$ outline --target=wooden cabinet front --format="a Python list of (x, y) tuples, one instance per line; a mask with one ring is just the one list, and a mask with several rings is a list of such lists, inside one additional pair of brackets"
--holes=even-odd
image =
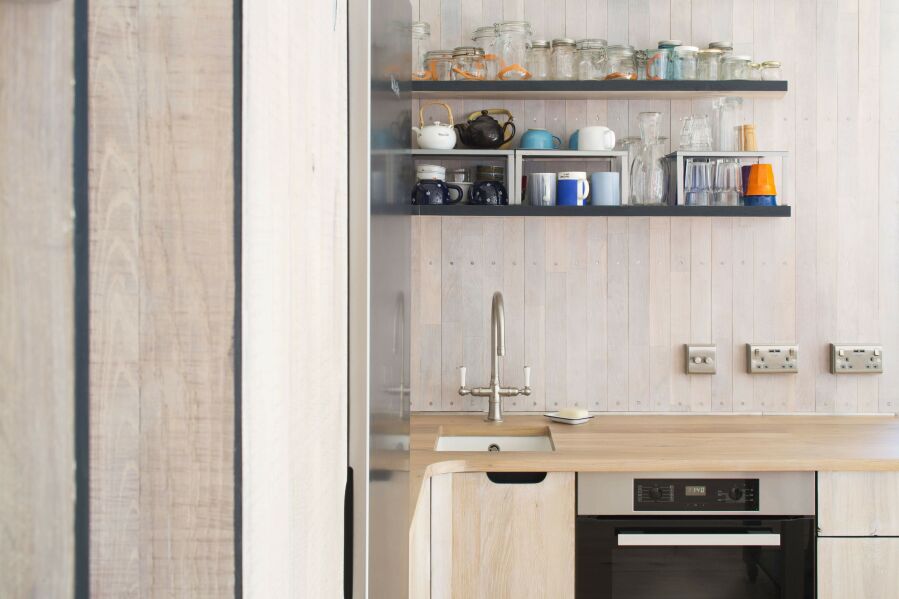
[(820, 536), (899, 536), (899, 472), (820, 472), (818, 476), (818, 511)]
[(899, 538), (819, 538), (818, 543), (818, 599), (895, 599), (899, 594)]

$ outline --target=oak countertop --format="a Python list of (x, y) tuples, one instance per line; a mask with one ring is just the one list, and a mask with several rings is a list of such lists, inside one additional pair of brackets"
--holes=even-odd
[[(504, 423), (486, 423), (482, 413), (454, 414), (415, 413), (411, 419), (411, 450), (410, 477), (413, 505), (423, 479), (437, 474), (461, 472), (518, 471), (610, 471), (629, 472), (652, 471), (880, 471), (899, 470), (899, 419), (894, 415), (877, 416), (673, 415), (597, 415), (588, 423), (576, 426), (553, 423), (541, 415), (507, 415)], [(549, 429), (555, 452), (437, 452), (433, 449), (439, 435), (511, 435), (538, 434)]]

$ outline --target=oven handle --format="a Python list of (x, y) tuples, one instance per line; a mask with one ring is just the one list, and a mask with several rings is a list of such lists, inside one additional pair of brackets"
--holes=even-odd
[(688, 534), (618, 533), (618, 546), (771, 546), (781, 546), (781, 534), (771, 533), (728, 533)]

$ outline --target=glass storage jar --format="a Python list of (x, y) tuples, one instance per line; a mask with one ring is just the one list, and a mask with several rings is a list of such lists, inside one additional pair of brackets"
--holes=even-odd
[(486, 76), (486, 67), (484, 61), (484, 49), (472, 46), (456, 47), (453, 52), (452, 80), (459, 81), (484, 80)]
[(577, 79), (577, 74), (575, 40), (568, 38), (561, 38), (552, 40), (552, 77), (557, 80), (572, 80)]
[(719, 73), (719, 64), (722, 51), (718, 49), (703, 49), (698, 51), (697, 56), (697, 79), (702, 80), (717, 80)]
[(428, 23), (424, 22), (414, 22), (409, 27), (412, 39), (412, 55), (411, 78), (414, 80), (427, 80), (431, 78), (430, 72), (426, 63), (426, 55), (430, 38), (430, 27)]
[(751, 61), (751, 57), (743, 55), (731, 55), (723, 58), (720, 66), (719, 75), (719, 79), (724, 80), (749, 80), (751, 71), (750, 67)]
[(531, 74), (533, 79), (538, 80), (545, 80), (550, 79), (551, 71), (551, 50), (550, 43), (545, 40), (534, 40), (528, 52), (528, 63), (527, 67)]
[(676, 57), (675, 50), (684, 43), (680, 40), (662, 40), (658, 42), (658, 48), (668, 50), (668, 57), (667, 74), (666, 79), (672, 80), (676, 79)]
[(491, 80), (496, 79), (498, 69), (497, 44), (497, 36), (495, 26), (478, 27), (474, 32), (472, 38), (474, 45), (483, 49), (485, 53), (484, 59), (486, 71), (486, 78)]
[(584, 39), (576, 41), (577, 55), (578, 79), (583, 80), (600, 80), (604, 79), (607, 73), (607, 62), (606, 41), (601, 39)]
[(426, 63), (429, 73), (429, 79), (437, 81), (448, 81), (452, 79), (453, 52), (444, 50), (436, 50), (427, 52), (426, 57)]
[(693, 80), (697, 79), (697, 62), (699, 49), (695, 46), (678, 46), (674, 51), (672, 59), (673, 72), (675, 80)]
[(765, 61), (760, 64), (761, 72), (761, 79), (767, 81), (782, 80), (781, 63), (778, 61)]
[(646, 66), (648, 58), (647, 50), (635, 50), (634, 55), (634, 60), (637, 79), (642, 81), (647, 79), (647, 75)]
[(669, 73), (669, 65), (670, 51), (665, 48), (659, 48), (655, 49), (646, 49), (646, 60), (644, 68), (645, 77), (640, 77), (648, 80), (664, 80), (668, 79)]
[(529, 23), (525, 21), (505, 21), (496, 24), (498, 68), (497, 79), (504, 80), (523, 80), (531, 78), (531, 73), (526, 69), (527, 59), (527, 51), (530, 44), (531, 29)]
[(608, 65), (605, 79), (626, 79), (635, 80), (637, 79), (635, 62), (634, 57), (634, 48), (629, 45), (612, 45), (607, 48), (607, 61)]
[(757, 81), (762, 79), (761, 71), (761, 64), (753, 62), (751, 62), (749, 66), (750, 72), (750, 80), (754, 80)]

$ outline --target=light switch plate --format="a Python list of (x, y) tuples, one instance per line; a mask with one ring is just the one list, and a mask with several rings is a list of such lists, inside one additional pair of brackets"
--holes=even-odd
[(716, 345), (686, 345), (686, 372), (689, 374), (715, 374), (717, 366)]
[(798, 372), (798, 345), (757, 345), (747, 344), (748, 372), (752, 374), (771, 374), (794, 373)]
[(866, 344), (831, 344), (831, 373), (836, 374), (878, 374), (883, 372), (883, 346)]

